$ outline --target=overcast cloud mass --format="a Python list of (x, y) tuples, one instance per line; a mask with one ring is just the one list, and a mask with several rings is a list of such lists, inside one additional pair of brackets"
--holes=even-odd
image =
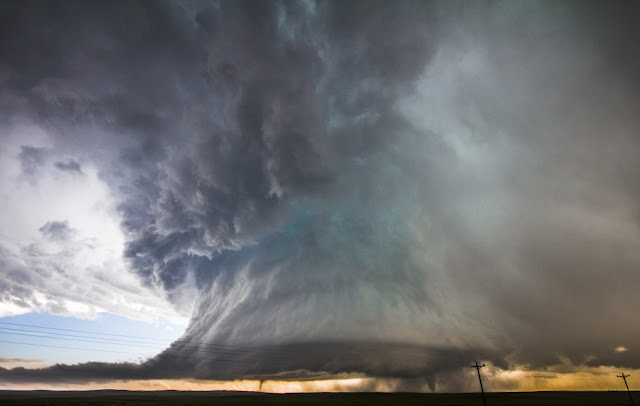
[(572, 363), (640, 368), (640, 325), (635, 323), (640, 277), (640, 123), (638, 29), (630, 5), (580, 2), (116, 2), (2, 2), (0, 16), (0, 100), (2, 189), (0, 203), (0, 298), (4, 314), (37, 309), (86, 317), (97, 310), (137, 317), (191, 317), (183, 341), (254, 347), (225, 364), (228, 354), (202, 353), (179, 342), (144, 365), (89, 364), (40, 370), (2, 370), (3, 379), (196, 378), (288, 377), (294, 379), (354, 373), (377, 377), (424, 378), (432, 385), (436, 378), (480, 358), (506, 369), (517, 365), (543, 369), (568, 358)]

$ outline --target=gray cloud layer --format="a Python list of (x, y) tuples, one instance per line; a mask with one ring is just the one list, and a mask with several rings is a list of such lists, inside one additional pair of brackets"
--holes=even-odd
[[(377, 376), (422, 377), (455, 368), (478, 356), (506, 367), (511, 364), (550, 365), (562, 354), (577, 362), (640, 367), (640, 356), (632, 344), (640, 338), (640, 330), (631, 323), (636, 308), (640, 238), (638, 227), (638, 92), (635, 24), (618, 5), (579, 3), (560, 4), (360, 2), (76, 3), (3, 4), (0, 113), (9, 123), (30, 122), (46, 129), (66, 155), (93, 161), (117, 198), (127, 241), (125, 254), (131, 268), (146, 284), (161, 288), (177, 308), (188, 308), (196, 289), (195, 307), (185, 340), (291, 351), (296, 359), (278, 363), (260, 352), (222, 370), (213, 362), (176, 346), (135, 371), (180, 371), (179, 375), (218, 378), (279, 374), (284, 371), (361, 372)], [(20, 154), (24, 175), (37, 178), (42, 153), (34, 146), (24, 146)], [(76, 160), (55, 163), (58, 170), (82, 172)], [(41, 232), (56, 235), (63, 224), (51, 222)], [(629, 347), (623, 358), (612, 350), (621, 344)]]

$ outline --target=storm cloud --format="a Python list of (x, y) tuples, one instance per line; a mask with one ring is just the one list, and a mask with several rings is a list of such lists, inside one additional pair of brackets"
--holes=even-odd
[[(621, 4), (574, 3), (330, 2), (36, 2), (4, 3), (0, 15), (0, 115), (5, 135), (36, 128), (45, 135), (11, 143), (14, 149), (2, 158), (20, 168), (12, 182), (38, 182), (38, 178), (94, 173), (106, 187), (124, 240), (121, 261), (140, 284), (192, 319), (182, 340), (198, 347), (176, 344), (140, 366), (83, 365), (38, 371), (2, 371), (3, 376), (71, 376), (79, 370), (103, 371), (110, 378), (192, 377), (215, 379), (357, 373), (380, 377), (435, 377), (480, 358), (506, 369), (515, 365), (549, 367), (565, 356), (576, 364), (640, 367), (639, 328), (630, 322), (640, 301), (637, 294), (640, 239), (638, 223), (640, 161), (637, 28)], [(0, 271), (16, 284), (4, 288), (15, 301), (28, 293), (36, 271), (2, 261)], [(77, 224), (50, 217), (35, 230), (58, 243), (71, 237)], [(210, 344), (255, 348), (225, 364), (230, 354), (201, 356)], [(10, 251), (17, 264), (29, 252)], [(78, 175), (68, 182), (88, 182)]]

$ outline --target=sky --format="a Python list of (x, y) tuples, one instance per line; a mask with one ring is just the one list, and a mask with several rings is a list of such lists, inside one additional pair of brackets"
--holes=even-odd
[(635, 5), (621, 2), (410, 1), (40, 1), (0, 2), (0, 388), (237, 389), (279, 391), (344, 390), (476, 391), (474, 360), (486, 363), (487, 390), (623, 389), (619, 371), (640, 374), (640, 325), (634, 322), (640, 301), (640, 186), (640, 60)]

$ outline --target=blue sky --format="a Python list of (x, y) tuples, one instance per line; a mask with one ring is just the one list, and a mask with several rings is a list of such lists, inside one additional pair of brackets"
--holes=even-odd
[[(94, 319), (81, 319), (73, 317), (53, 315), (47, 312), (33, 312), (10, 317), (0, 318), (0, 358), (18, 358), (28, 360), (41, 360), (42, 363), (21, 364), (17, 363), (0, 363), (4, 367), (24, 366), (29, 367), (40, 367), (57, 363), (78, 363), (91, 361), (120, 362), (128, 361), (135, 362), (156, 354), (182, 335), (186, 326), (160, 318), (153, 322), (139, 321), (108, 313), (101, 313)], [(19, 344), (7, 343), (6, 341), (14, 342)], [(37, 326), (44, 328), (28, 327)]]

